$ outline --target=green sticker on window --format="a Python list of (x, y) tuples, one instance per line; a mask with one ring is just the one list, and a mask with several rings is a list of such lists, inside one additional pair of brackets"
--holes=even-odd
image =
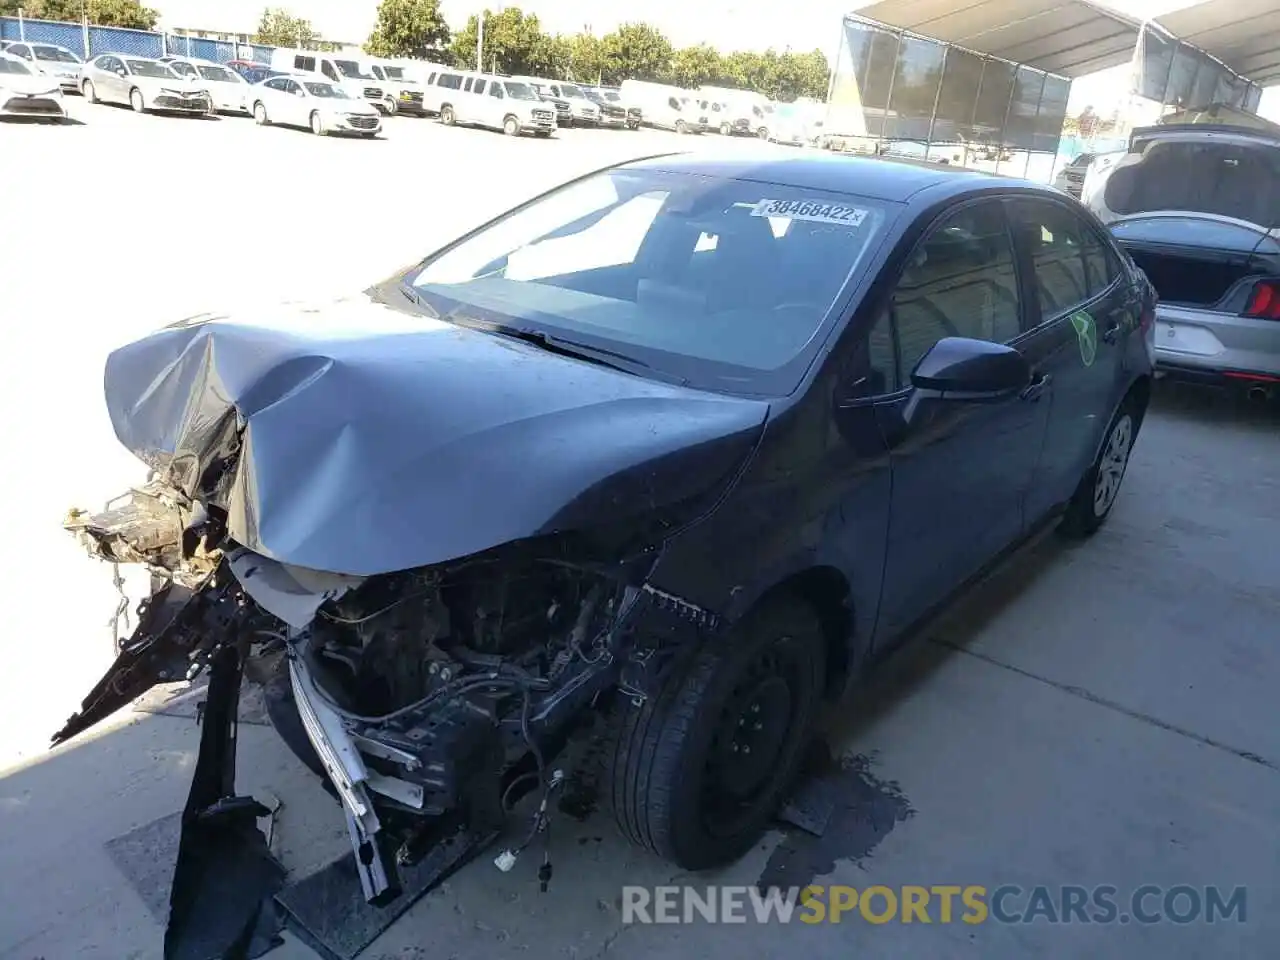
[(1092, 315), (1084, 311), (1078, 311), (1069, 318), (1076, 332), (1081, 359), (1086, 367), (1091, 366), (1096, 358), (1097, 344), (1096, 325)]

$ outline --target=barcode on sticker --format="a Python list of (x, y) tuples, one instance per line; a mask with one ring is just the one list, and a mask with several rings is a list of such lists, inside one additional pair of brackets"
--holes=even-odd
[(753, 207), (751, 215), (758, 217), (778, 217), (806, 221), (841, 224), (855, 227), (861, 225), (868, 212), (864, 209), (850, 206), (819, 201), (762, 199)]

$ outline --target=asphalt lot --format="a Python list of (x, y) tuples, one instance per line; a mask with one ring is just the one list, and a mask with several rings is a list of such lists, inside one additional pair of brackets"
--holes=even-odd
[[(568, 958), (739, 955), (827, 957), (1169, 957), (1271, 957), (1280, 938), (1280, 727), (1275, 723), (1280, 603), (1280, 413), (1223, 397), (1161, 386), (1109, 527), (1083, 547), (1035, 544), (895, 659), (830, 736), (833, 751), (855, 758), (840, 809), (822, 841), (779, 833), (722, 875), (687, 882), (753, 884), (763, 877), (829, 885), (1117, 886), (1121, 903), (1142, 884), (1247, 887), (1246, 923), (1046, 923), (869, 923), (850, 913), (839, 925), (624, 925), (619, 909), (621, 885), (682, 883), (666, 866), (626, 846), (602, 817), (555, 824), (551, 890), (539, 894), (530, 862), (502, 875), (482, 858), (417, 904), (363, 955), (368, 958)], [(111, 659), (106, 619), (114, 605), (108, 569), (85, 558), (58, 524), (69, 505), (93, 506), (141, 478), (141, 467), (115, 445), (101, 402), (101, 364), (110, 347), (183, 315), (264, 301), (321, 299), (362, 289), (459, 231), (568, 176), (623, 158), (686, 146), (668, 134), (570, 130), (546, 143), (395, 117), (382, 141), (344, 141), (227, 118), (216, 122), (141, 116), (71, 100), (77, 126), (1, 125), (0, 317), (6, 322), (0, 388), (6, 419), (5, 521), (0, 560), (8, 630), (0, 701), (0, 860), (5, 895), (0, 917), (0, 958), (159, 958), (162, 928), (104, 851), (104, 844), (183, 806), (198, 734), (191, 720), (123, 711), (103, 732), (49, 754), (42, 746)], [(334, 806), (266, 727), (241, 728), (241, 789), (283, 799), (274, 837), (279, 857), (299, 876), (343, 852), (347, 841)], [(293, 940), (268, 956), (289, 960), (314, 956)]]

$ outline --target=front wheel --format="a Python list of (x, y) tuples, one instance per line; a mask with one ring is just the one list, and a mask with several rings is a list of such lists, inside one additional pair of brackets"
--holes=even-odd
[(629, 839), (689, 871), (721, 866), (741, 856), (759, 840), (793, 781), (816, 722), (824, 689), (826, 644), (820, 623), (811, 606), (795, 598), (784, 597), (765, 603), (723, 636), (708, 641), (683, 668), (675, 671), (658, 694), (637, 705), (626, 701), (608, 761), (607, 798), (620, 829)]
[(675, 124), (675, 131), (677, 134), (684, 135), (688, 133), (688, 127), (684, 120), (677, 120)]
[(513, 116), (509, 116), (504, 119), (503, 126), (503, 133), (509, 136), (518, 136), (520, 132), (520, 125), (518, 119)]
[(1059, 534), (1069, 539), (1079, 539), (1090, 536), (1100, 529), (1112, 510), (1125, 475), (1142, 416), (1142, 409), (1131, 394), (1121, 405), (1114, 415), (1105, 435), (1099, 454), (1082, 479), (1058, 528)]
[(139, 89), (135, 88), (131, 90), (129, 97), (130, 106), (135, 112), (140, 113), (145, 112), (146, 108), (144, 97)]
[(757, 131), (757, 136), (759, 139), (767, 141), (769, 138), (769, 133), (768, 129), (764, 127), (760, 127)]
[(721, 122), (719, 129), (719, 133), (724, 136), (730, 136), (732, 133), (732, 128), (730, 124), (726, 122)]
[(99, 101), (94, 84), (91, 80), (86, 80), (82, 87), (82, 94), (86, 101), (91, 104), (97, 104)]
[(270, 125), (270, 122), (265, 105), (261, 102), (256, 102), (253, 107), (252, 113), (255, 121), (258, 125), (265, 126)]
[(310, 130), (314, 135), (323, 136), (325, 132), (323, 121), (319, 112), (314, 110), (310, 115), (309, 122)]
[(455, 115), (452, 106), (447, 105), (441, 108), (440, 115), (440, 121), (443, 125), (450, 126), (455, 125)]

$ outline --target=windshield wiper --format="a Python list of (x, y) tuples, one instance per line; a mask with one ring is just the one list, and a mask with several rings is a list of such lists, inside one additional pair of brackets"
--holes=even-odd
[(649, 369), (649, 364), (623, 353), (582, 343), (555, 335), (542, 330), (461, 318), (451, 316), (446, 319), (531, 344), (549, 352), (564, 356), (580, 359), (624, 372), (634, 372), (634, 368)]

